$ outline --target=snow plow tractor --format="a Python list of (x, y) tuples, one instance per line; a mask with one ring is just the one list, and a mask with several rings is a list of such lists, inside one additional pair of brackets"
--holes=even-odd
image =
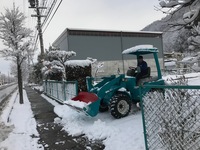
[[(79, 111), (83, 111), (87, 115), (94, 117), (100, 112), (102, 112), (110, 110), (111, 115), (115, 118), (120, 118), (124, 117), (128, 115), (131, 109), (132, 103), (136, 103), (140, 101), (140, 93), (139, 86), (146, 85), (164, 85), (164, 81), (162, 78), (160, 67), (158, 59), (158, 49), (150, 45), (140, 45), (133, 47), (123, 51), (123, 56), (128, 54), (132, 55), (136, 55), (137, 58), (142, 55), (146, 55), (148, 54), (153, 55), (155, 62), (157, 70), (157, 77), (152, 77), (150, 73), (150, 67), (148, 67), (148, 74), (141, 79), (136, 83), (136, 79), (134, 75), (135, 70), (130, 68), (127, 72), (127, 75), (123, 74), (119, 75), (112, 75), (109, 77), (103, 77), (101, 82), (93, 86), (92, 82), (93, 78), (88, 76), (86, 80), (87, 82), (88, 92), (80, 92), (77, 96), (66, 102), (66, 104)], [(141, 94), (144, 94), (152, 89), (142, 88)]]

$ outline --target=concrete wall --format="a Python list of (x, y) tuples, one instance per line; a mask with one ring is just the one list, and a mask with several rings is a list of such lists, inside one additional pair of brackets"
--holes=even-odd
[[(121, 74), (125, 73), (125, 75), (129, 67), (136, 67), (137, 65), (137, 61), (135, 57), (134, 56), (132, 60), (128, 59), (130, 60), (124, 60), (124, 70), (123, 67), (123, 61), (121, 60), (106, 61), (102, 61), (104, 62), (104, 66), (100, 69), (100, 72), (96, 75), (99, 76), (105, 76)], [(144, 59), (147, 63), (150, 68), (151, 66), (151, 75), (153, 76), (157, 76), (157, 71), (155, 61), (154, 59), (146, 59), (144, 55)], [(162, 66), (163, 60), (164, 59), (160, 58), (159, 59), (161, 70), (163, 70), (163, 64)], [(94, 73), (96, 69), (94, 67), (92, 71), (93, 77), (94, 75)]]

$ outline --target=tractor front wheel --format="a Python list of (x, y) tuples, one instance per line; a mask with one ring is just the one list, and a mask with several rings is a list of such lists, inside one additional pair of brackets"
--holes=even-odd
[(114, 118), (118, 119), (124, 117), (128, 115), (131, 109), (131, 100), (129, 96), (126, 94), (121, 92), (116, 94), (111, 98), (110, 104), (110, 108), (111, 114)]
[(105, 112), (109, 110), (107, 103), (106, 105), (102, 100), (100, 103), (99, 112)]

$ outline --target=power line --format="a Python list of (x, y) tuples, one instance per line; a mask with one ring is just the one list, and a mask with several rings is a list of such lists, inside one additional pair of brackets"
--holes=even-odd
[(48, 11), (47, 16), (43, 22), (42, 25), (42, 27), (45, 25), (49, 18), (54, 8), (57, 1), (58, 0), (54, 0), (50, 7), (50, 9)]
[[(42, 5), (43, 7), (47, 7), (48, 9), (49, 5), (50, 7), (48, 10), (47, 17), (45, 17), (45, 19), (42, 24), (42, 26), (44, 26), (52, 12), (54, 7), (55, 7), (55, 5), (57, 1), (58, 0), (52, 0), (51, 2), (47, 4), (47, 1), (43, 1)], [(37, 32), (37, 31), (36, 29), (35, 38), (34, 51), (36, 48), (39, 36)], [(45, 9), (43, 9), (42, 12), (43, 13), (44, 12), (45, 15), (45, 11), (44, 10), (47, 10)]]
[[(42, 26), (44, 26), (51, 14), (53, 10), (53, 8), (54, 8), (57, 1), (58, 0), (54, 0), (53, 3), (52, 3), (50, 8), (47, 14), (47, 18), (45, 18), (44, 23), (43, 21)], [(61, 0), (58, 5), (56, 9), (50, 19), (47, 25), (43, 31), (42, 33), (44, 33), (52, 20), (55, 15), (63, 0)], [(35, 40), (34, 49), (36, 49), (38, 38), (39, 40), (39, 35), (37, 32), (35, 35)], [(36, 35), (37, 33), (37, 37)]]
[(56, 9), (54, 12), (54, 13), (51, 18), (47, 25), (43, 31), (43, 33), (44, 33), (52, 20), (57, 11), (61, 4), (63, 0), (61, 0)]

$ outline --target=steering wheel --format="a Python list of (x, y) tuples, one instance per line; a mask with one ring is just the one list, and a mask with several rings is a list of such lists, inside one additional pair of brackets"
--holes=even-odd
[(129, 69), (134, 70), (137, 68), (130, 66), (129, 65)]

